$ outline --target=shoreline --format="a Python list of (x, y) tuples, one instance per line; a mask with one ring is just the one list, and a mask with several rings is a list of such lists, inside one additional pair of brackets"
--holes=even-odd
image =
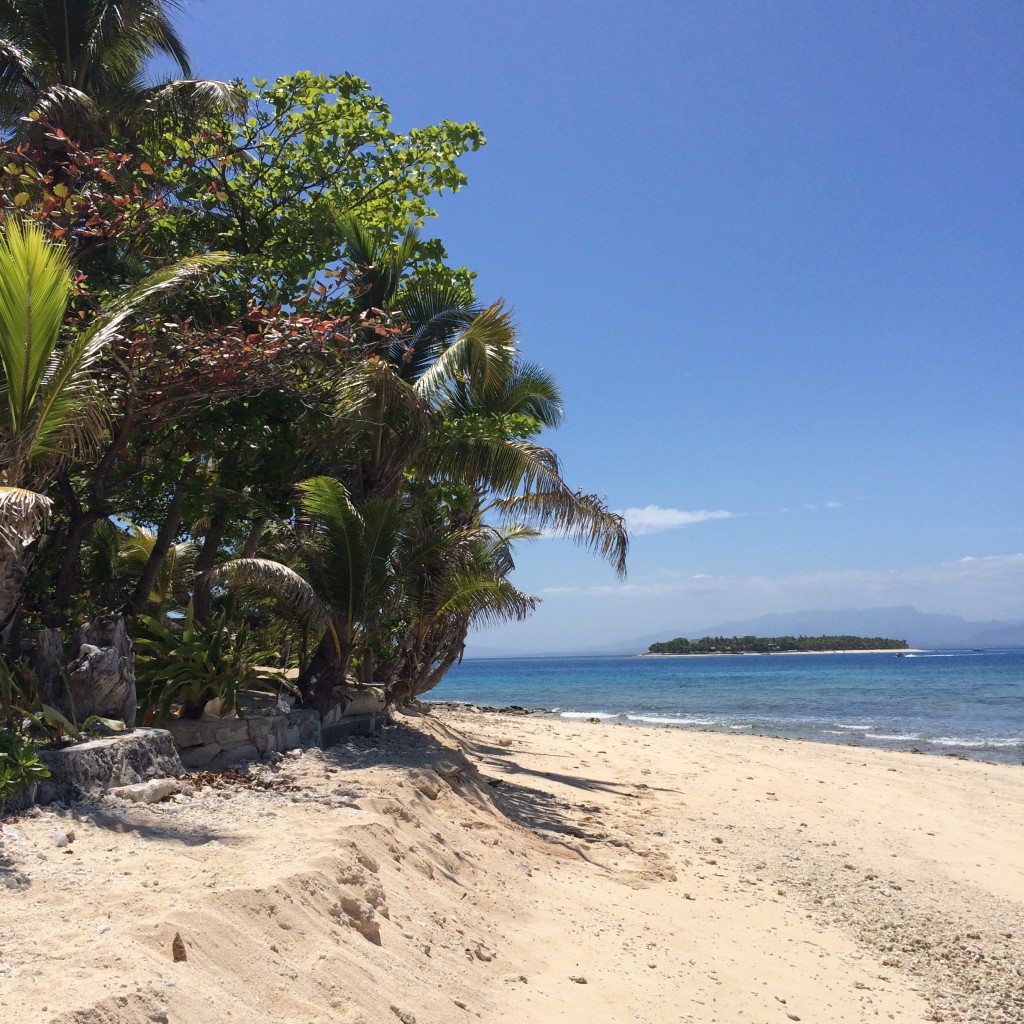
[(669, 653), (644, 652), (633, 656), (643, 658), (690, 658), (713, 657), (748, 657), (806, 655), (886, 654), (910, 654), (929, 653), (929, 649), (903, 648), (883, 648), (881, 649), (863, 649), (808, 651), (735, 652)]
[[(0, 1016), (28, 1024), (173, 1022), (271, 1024), (395, 1024), (395, 1020), (611, 1024), (640, 1018), (654, 1024), (796, 1019), (862, 1024), (879, 1019), (1010, 1024), (1024, 999), (1024, 794), (1010, 766), (718, 733), (600, 729), (585, 721), (483, 714), (432, 706), (429, 714), (404, 714), (376, 740), (360, 739), (213, 776), (194, 774), (195, 793), (149, 806), (114, 800), (45, 809), (4, 820), (0, 835)], [(172, 957), (175, 936), (186, 959)]]
[[(1016, 767), (1024, 764), (1017, 754), (994, 760), (989, 759), (1008, 748), (1001, 740), (987, 746), (945, 742), (918, 736), (905, 736), (898, 742), (919, 743), (930, 749), (922, 749), (916, 746), (893, 746), (894, 740), (888, 736), (874, 736), (863, 727), (847, 726), (846, 731), (828, 739), (818, 736), (785, 735), (766, 731), (771, 726), (761, 727), (755, 725), (714, 727), (711, 723), (671, 719), (667, 716), (644, 716), (627, 712), (611, 713), (599, 710), (585, 711), (564, 711), (558, 708), (532, 707), (521, 705), (496, 706), (456, 700), (420, 701), (421, 710), (444, 709), (456, 712), (513, 717), (529, 717), (553, 721), (621, 726), (643, 729), (653, 729), (663, 733), (701, 734), (712, 736), (746, 737), (784, 742), (805, 743), (828, 748), (839, 748), (961, 760), (975, 763)], [(854, 742), (859, 737), (867, 742)]]

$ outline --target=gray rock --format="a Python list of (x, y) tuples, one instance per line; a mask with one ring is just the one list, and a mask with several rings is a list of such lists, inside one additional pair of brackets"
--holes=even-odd
[(71, 801), (100, 794), (111, 787), (141, 783), (149, 768), (154, 768), (159, 777), (183, 775), (185, 770), (169, 733), (161, 729), (140, 728), (132, 733), (106, 737), (57, 750), (43, 751), (40, 756), (50, 769), (51, 777), (39, 781), (37, 802)]
[(126, 786), (112, 787), (107, 791), (107, 795), (134, 802), (139, 802), (147, 804), (158, 802), (184, 790), (184, 784), (176, 778), (163, 778)]

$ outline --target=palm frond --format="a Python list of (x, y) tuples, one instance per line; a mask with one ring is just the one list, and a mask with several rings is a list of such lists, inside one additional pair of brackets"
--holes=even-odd
[(621, 579), (625, 577), (629, 538), (624, 518), (619, 514), (609, 510), (605, 502), (595, 495), (574, 491), (564, 486), (501, 498), (495, 501), (491, 507), (506, 520), (522, 520), (540, 530), (567, 537), (610, 562)]
[(0, 544), (19, 552), (38, 537), (48, 527), (52, 510), (52, 504), (48, 498), (37, 492), (21, 488), (0, 486)]
[(415, 384), (423, 398), (436, 402), (454, 388), (468, 389), (472, 394), (485, 393), (499, 387), (507, 375), (515, 354), (515, 330), (511, 314), (499, 300), (473, 318), (469, 325), (436, 359)]
[(358, 286), (355, 298), (357, 311), (392, 309), (403, 276), (409, 268), (419, 242), (419, 235), (415, 228), (409, 227), (398, 243), (393, 243), (371, 230), (355, 215), (345, 213), (336, 217), (336, 224), (345, 248), (347, 261), (354, 269)]
[(310, 583), (294, 570), (280, 562), (259, 558), (247, 558), (228, 561), (212, 569), (207, 576), (211, 584), (237, 589), (250, 595), (267, 596), (276, 598), (283, 603), (294, 617), (314, 628), (325, 630), (331, 621), (328, 607), (317, 595)]
[(162, 268), (151, 274), (127, 293), (116, 300), (83, 336), (87, 344), (98, 343), (101, 347), (114, 339), (127, 322), (155, 299), (172, 293), (191, 281), (209, 274), (232, 263), (234, 258), (229, 253), (215, 252), (187, 258)]
[(131, 119), (140, 123), (155, 117), (174, 116), (192, 120), (218, 113), (226, 113), (238, 116), (244, 115), (248, 109), (249, 99), (244, 89), (234, 83), (208, 79), (182, 79), (165, 81), (153, 86), (133, 90), (129, 95), (133, 111)]
[(455, 575), (450, 581), (444, 601), (439, 607), (433, 621), (455, 614), (466, 615), (471, 623), (480, 626), (494, 625), (510, 621), (522, 621), (532, 613), (540, 602), (539, 598), (522, 592), (506, 579), (489, 577), (485, 575), (460, 573)]
[(12, 218), (5, 221), (5, 230), (0, 240), (0, 406), (0, 422), (10, 435), (19, 435), (27, 428), (40, 389), (54, 369), (54, 352), (72, 285), (70, 266), (65, 250), (48, 242), (41, 226)]
[(511, 440), (503, 437), (469, 434), (461, 436), (450, 433), (432, 440), (422, 457), (423, 466), (428, 473), (460, 483), (474, 484), (499, 495), (510, 496), (520, 490), (556, 490), (563, 486), (558, 459), (554, 452), (543, 446), (524, 440)]
[(518, 361), (504, 381), (488, 394), (481, 396), (480, 403), (488, 412), (525, 414), (533, 417), (546, 427), (553, 428), (559, 426), (563, 417), (561, 392), (553, 375), (538, 364)]
[(403, 289), (399, 297), (399, 308), (407, 328), (407, 334), (392, 342), (390, 356), (405, 380), (416, 381), (460, 331), (467, 329), (474, 318), (482, 312), (471, 289), (454, 279), (442, 282), (432, 280), (415, 282)]

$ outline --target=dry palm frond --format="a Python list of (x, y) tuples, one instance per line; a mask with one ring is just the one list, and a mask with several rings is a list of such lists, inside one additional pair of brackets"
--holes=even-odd
[(18, 552), (30, 544), (48, 527), (52, 508), (50, 500), (40, 493), (22, 488), (0, 486), (0, 544)]

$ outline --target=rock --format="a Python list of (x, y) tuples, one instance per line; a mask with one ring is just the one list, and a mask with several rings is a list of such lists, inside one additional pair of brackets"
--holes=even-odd
[(390, 1005), (391, 1012), (393, 1012), (403, 1024), (416, 1024), (416, 1017), (410, 1012), (401, 1009), (395, 1005)]
[(184, 748), (181, 752), (181, 760), (184, 767), (188, 769), (196, 769), (206, 767), (222, 752), (222, 748), (214, 743)]
[(109, 788), (106, 795), (129, 801), (150, 804), (164, 800), (173, 795), (182, 792), (185, 784), (178, 779), (154, 779), (149, 781), (131, 785)]
[(570, 980), (578, 984), (587, 984), (587, 979), (583, 976), (570, 976)]
[(68, 835), (59, 829), (54, 829), (51, 834), (50, 841), (52, 845), (58, 848), (68, 847), (69, 843)]
[(184, 769), (169, 733), (159, 729), (141, 728), (128, 735), (121, 734), (90, 741), (55, 750), (42, 751), (40, 756), (50, 769), (51, 777), (39, 780), (38, 803), (75, 800), (101, 794), (111, 787), (131, 785), (141, 782), (150, 767), (155, 767), (159, 777), (184, 775)]
[(374, 908), (367, 901), (351, 896), (343, 896), (340, 901), (340, 909), (345, 913), (353, 927), (369, 941), (377, 945), (381, 944), (379, 923), (376, 921)]
[(175, 933), (172, 943), (172, 957), (175, 962), (183, 962), (187, 961), (187, 952), (183, 941), (179, 933)]
[(84, 624), (75, 634), (76, 657), (67, 666), (68, 687), (80, 722), (94, 715), (122, 720), (129, 731), (135, 727), (137, 707), (136, 681), (134, 671), (135, 659), (133, 643), (127, 632), (124, 615), (104, 615)]
[(436, 800), (440, 792), (440, 787), (436, 779), (432, 779), (427, 775), (421, 772), (416, 772), (410, 776), (411, 783), (416, 790), (431, 800)]

